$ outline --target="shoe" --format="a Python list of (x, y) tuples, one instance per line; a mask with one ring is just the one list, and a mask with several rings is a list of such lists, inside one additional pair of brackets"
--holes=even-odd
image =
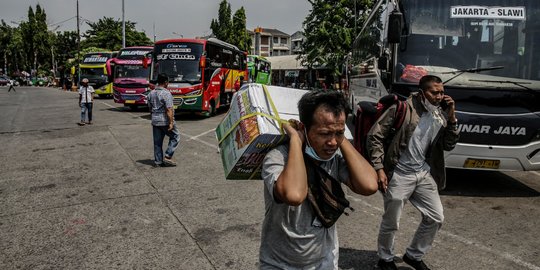
[(92, 125), (92, 122), (88, 122), (85, 124)]
[(406, 254), (403, 257), (403, 261), (417, 270), (430, 270), (430, 269), (422, 260), (418, 261), (411, 258)]
[(398, 269), (396, 265), (393, 260), (388, 262), (389, 261), (382, 260), (384, 259), (379, 259), (378, 263), (377, 264), (378, 268), (382, 270), (396, 270)]
[(156, 168), (159, 167), (164, 167), (164, 163), (153, 163), (153, 165), (152, 166)]
[(166, 164), (166, 166), (175, 166), (177, 165), (175, 161), (173, 160), (171, 159), (173, 158), (164, 157), (164, 161), (163, 159), (164, 164)]
[(84, 126), (86, 124), (83, 122), (78, 123), (79, 126)]

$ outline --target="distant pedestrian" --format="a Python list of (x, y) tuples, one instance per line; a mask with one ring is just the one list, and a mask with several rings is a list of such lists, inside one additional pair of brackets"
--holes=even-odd
[(9, 81), (11, 82), (8, 82), (9, 87), (8, 92), (9, 92), (13, 89), (14, 92), (16, 92), (15, 88), (14, 87), (14, 81)]
[[(157, 80), (158, 86), (148, 94), (148, 103), (151, 114), (153, 131), (154, 157), (154, 164), (156, 167), (171, 166), (176, 166), (176, 163), (172, 159), (174, 153), (179, 143), (180, 136), (174, 120), (174, 115), (173, 98), (170, 92), (166, 88), (168, 85), (168, 76), (165, 74), (159, 74)], [(165, 135), (169, 137), (169, 141), (165, 156), (163, 156), (163, 143)]]
[(95, 91), (92, 86), (88, 86), (89, 79), (85, 78), (81, 82), (81, 86), (79, 89), (79, 105), (81, 108), (81, 119), (79, 125), (83, 126), (83, 125), (87, 124), (92, 125), (92, 114), (94, 95)]

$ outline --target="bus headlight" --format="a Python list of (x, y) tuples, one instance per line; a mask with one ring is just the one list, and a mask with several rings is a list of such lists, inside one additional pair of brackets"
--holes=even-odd
[(199, 95), (203, 92), (200, 90), (201, 89), (190, 92), (185, 95), (187, 95), (191, 96), (192, 95)]

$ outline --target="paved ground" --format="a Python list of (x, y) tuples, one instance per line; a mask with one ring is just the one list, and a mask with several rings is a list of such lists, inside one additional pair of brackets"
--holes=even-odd
[[(188, 115), (177, 118), (182, 135), (181, 144), (175, 157), (180, 166), (173, 168), (155, 168), (151, 166), (152, 144), (149, 114), (143, 109), (133, 112), (107, 99), (97, 99), (94, 111), (95, 125), (80, 127), (75, 124), (80, 120), (76, 93), (49, 88), (18, 88), (15, 94), (0, 86), (0, 165), (0, 269), (256, 269), (263, 208), (262, 183), (258, 181), (226, 181), (224, 177), (213, 131), (223, 114), (207, 119)], [(539, 255), (540, 174), (536, 172), (498, 173), (451, 170), (448, 187), (442, 194), (446, 221), (425, 261), (435, 269), (540, 269)], [(377, 259), (375, 246), (382, 205), (381, 196), (377, 194), (369, 197), (350, 196), (355, 212), (340, 219), (337, 225), (340, 237), (340, 269), (373, 269)], [(402, 254), (419, 220), (419, 214), (408, 204), (402, 218), (395, 251)], [(409, 269), (404, 263), (399, 262), (399, 269)]]

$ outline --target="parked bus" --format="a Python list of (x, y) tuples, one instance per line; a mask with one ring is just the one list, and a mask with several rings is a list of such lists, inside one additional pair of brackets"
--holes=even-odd
[(134, 108), (139, 105), (147, 105), (146, 95), (149, 85), (149, 69), (143, 67), (143, 60), (148, 53), (152, 52), (153, 47), (149, 46), (142, 46), (140, 47), (129, 47), (120, 50), (115, 58), (110, 59), (110, 65), (112, 66), (113, 74), (113, 97), (115, 102)]
[(248, 55), (247, 60), (248, 77), (250, 82), (258, 83), (268, 85), (271, 83), (271, 63), (264, 57), (256, 55)]
[(185, 111), (198, 112), (208, 116), (213, 115), (219, 107), (229, 105), (235, 85), (239, 85), (240, 77), (247, 78), (247, 53), (230, 44), (214, 38), (207, 39), (169, 39), (156, 42), (154, 47), (151, 72), (151, 79), (156, 81), (158, 74), (165, 73), (169, 78), (168, 90), (173, 94), (175, 112)]
[(540, 32), (537, 28), (540, 24), (540, 2), (531, 0), (407, 0), (393, 1), (381, 0), (376, 3), (353, 44), (353, 65), (350, 79), (351, 101), (354, 106), (360, 101), (374, 102), (390, 92), (406, 97), (412, 92), (418, 91), (418, 81), (421, 76), (429, 74), (441, 77), (445, 85), (445, 92), (455, 100), (460, 138), (454, 150), (445, 154), (447, 167), (471, 169), (498, 170), (540, 170)]
[(108, 60), (113, 57), (113, 52), (92, 52), (84, 55), (82, 62), (80, 66), (81, 73), (80, 78), (87, 78), (89, 81), (89, 85), (95, 89), (96, 93), (100, 97), (104, 97), (111, 96), (113, 92), (112, 91), (111, 71), (107, 64)]

